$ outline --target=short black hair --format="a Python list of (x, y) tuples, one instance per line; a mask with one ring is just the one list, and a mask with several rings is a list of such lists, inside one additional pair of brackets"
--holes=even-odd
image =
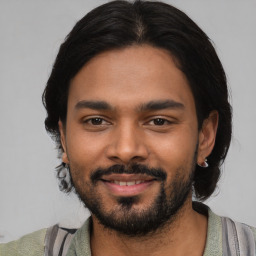
[(213, 193), (220, 176), (220, 167), (226, 156), (230, 145), (232, 130), (232, 111), (228, 99), (229, 95), (225, 73), (223, 67), (209, 38), (185, 13), (170, 5), (160, 2), (138, 0), (133, 2), (127, 1), (114, 1), (101, 5), (90, 12), (78, 21), (61, 46), (45, 89), (43, 95), (43, 102), (48, 114), (45, 121), (46, 130), (52, 135), (61, 150), (60, 136), (58, 121), (66, 122), (68, 93), (71, 80), (86, 63), (95, 56), (105, 51), (124, 48), (129, 46), (145, 44), (166, 50), (175, 58), (177, 67), (185, 74), (191, 88), (195, 100), (199, 130), (201, 129), (203, 121), (208, 117), (211, 111), (216, 110), (219, 115), (219, 122), (214, 149), (208, 158), (209, 167), (204, 171), (201, 166), (196, 166), (193, 188), (196, 197), (200, 200), (205, 200)]

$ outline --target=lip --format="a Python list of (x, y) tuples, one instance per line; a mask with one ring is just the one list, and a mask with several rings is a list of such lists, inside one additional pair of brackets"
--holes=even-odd
[(127, 181), (139, 180), (143, 180), (147, 181), (154, 180), (154, 177), (149, 176), (144, 174), (111, 174), (107, 175), (103, 175), (101, 179), (102, 180), (107, 181), (111, 181), (115, 180), (129, 182)]
[[(147, 190), (147, 189), (157, 180), (152, 177), (146, 175), (140, 174), (110, 174), (112, 175), (107, 175), (102, 177), (101, 181), (109, 192), (114, 195), (117, 196), (135, 196), (140, 194)], [(124, 183), (128, 182), (129, 183), (134, 182), (134, 181), (139, 183), (140, 184), (129, 185), (125, 185), (115, 184), (119, 182)]]

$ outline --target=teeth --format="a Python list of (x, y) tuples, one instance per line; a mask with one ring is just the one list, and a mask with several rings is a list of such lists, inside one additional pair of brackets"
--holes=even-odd
[(127, 182), (127, 186), (134, 185), (135, 185), (135, 181), (129, 181), (131, 182)]
[(143, 183), (144, 182), (140, 180), (132, 181), (127, 182), (114, 180), (114, 181), (111, 182), (121, 186), (131, 186), (137, 184)]

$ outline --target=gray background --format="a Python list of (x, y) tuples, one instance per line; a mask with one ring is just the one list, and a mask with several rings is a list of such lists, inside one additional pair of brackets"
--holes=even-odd
[[(12, 240), (24, 234), (59, 222), (74, 226), (79, 226), (87, 214), (74, 195), (67, 196), (58, 191), (57, 181), (55, 177), (54, 167), (59, 164), (54, 144), (44, 130), (44, 124), (45, 112), (41, 103), (41, 95), (48, 77), (60, 43), (78, 20), (91, 9), (107, 1), (57, 0), (53, 1), (47, 0), (0, 0), (0, 7), (0, 121), (0, 221), (0, 242)], [(185, 12), (200, 25), (214, 42), (227, 74), (232, 93), (232, 102), (234, 110), (234, 132), (231, 149), (223, 169), (223, 173), (217, 192), (207, 203), (217, 213), (229, 216), (237, 220), (256, 226), (256, 198), (255, 145), (256, 117), (255, 110), (256, 80), (255, 69), (256, 53), (255, 49), (256, 43), (256, 0), (185, 0), (179, 1), (165, 1), (171, 3)]]

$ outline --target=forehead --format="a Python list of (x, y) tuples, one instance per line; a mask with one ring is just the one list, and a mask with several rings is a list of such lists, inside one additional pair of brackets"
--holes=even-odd
[(173, 58), (166, 50), (152, 47), (147, 45), (141, 46), (132, 46), (121, 49), (108, 51), (100, 54), (95, 57), (88, 62), (84, 66), (72, 80), (70, 86), (68, 101), (69, 107), (75, 106), (79, 101), (88, 100), (98, 100), (105, 101), (114, 107), (125, 107), (134, 106), (156, 100), (174, 100), (190, 107), (194, 107), (194, 100), (189, 85), (185, 76), (177, 67)]

